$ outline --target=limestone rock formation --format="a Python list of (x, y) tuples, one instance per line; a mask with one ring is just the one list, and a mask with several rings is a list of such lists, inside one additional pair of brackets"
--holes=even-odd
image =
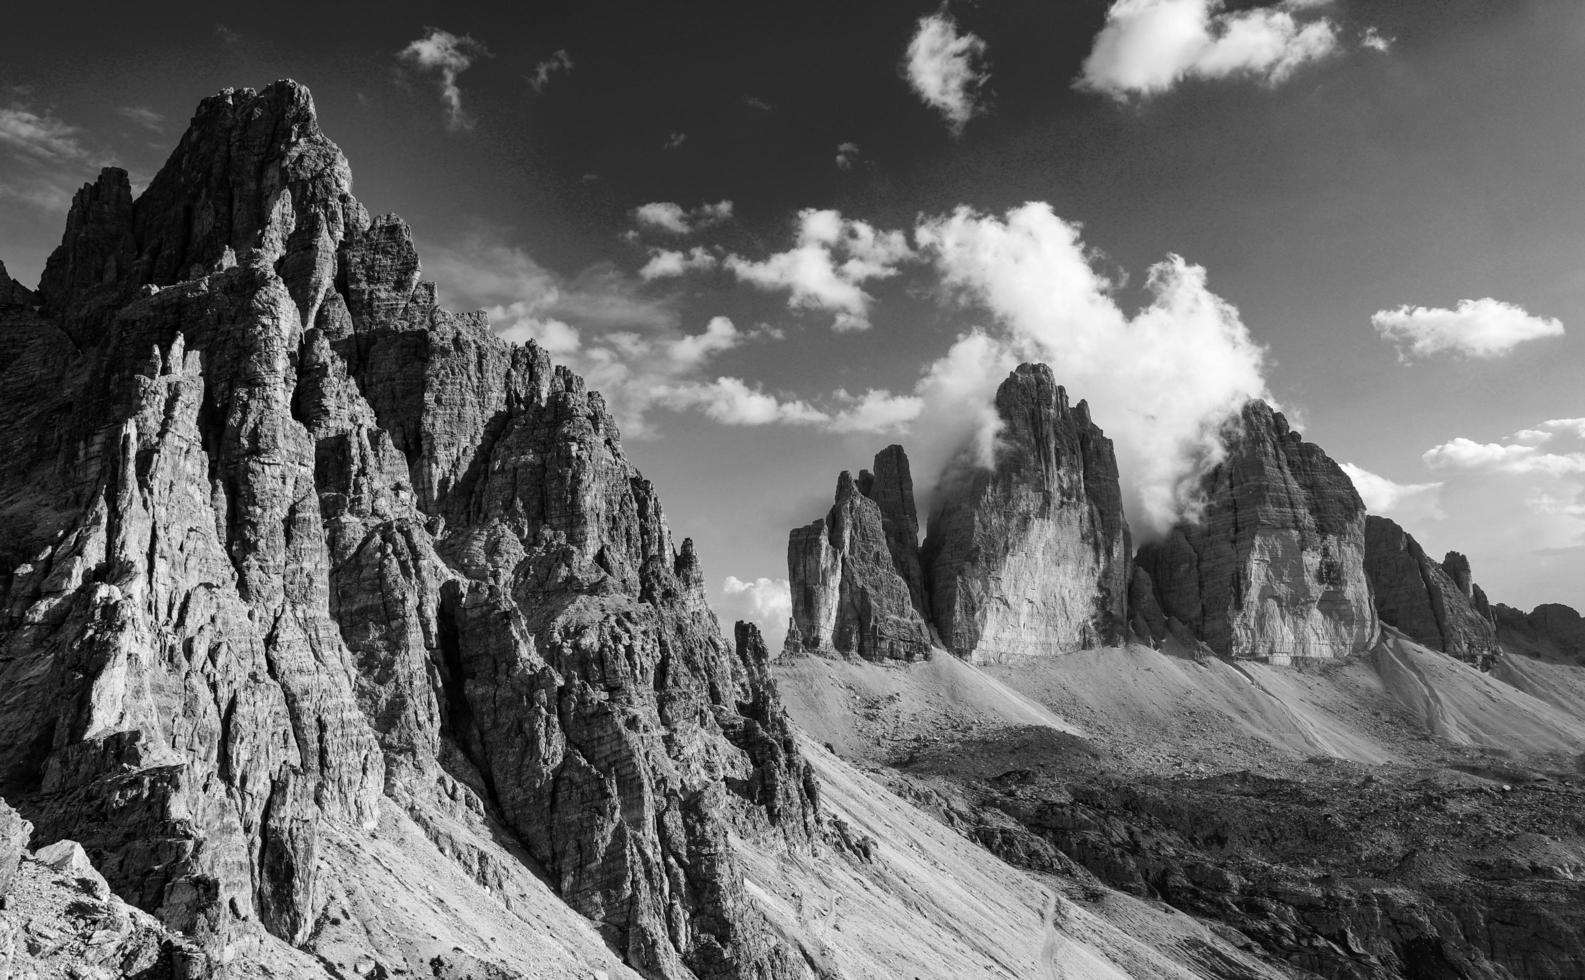
[[(603, 399), (536, 347), (505, 344), (482, 315), (442, 311), (400, 218), (372, 219), (353, 197), (347, 160), (319, 129), (308, 90), (284, 81), (260, 91), (229, 89), (203, 102), (171, 159), (135, 201), (122, 172), (110, 170), (79, 194), (35, 299), (0, 279), (0, 382), (14, 403), (0, 424), (0, 792), (35, 825), (36, 841), (78, 840), (116, 892), (219, 964), (261, 936), (313, 949), (337, 934), (353, 879), (381, 880), (356, 841), (376, 827), (417, 826), (436, 850), (502, 903), (537, 871), (645, 977), (774, 979), (801, 975), (789, 947), (768, 929), (745, 887), (733, 847), (807, 848), (816, 829), (815, 792), (753, 643), (734, 651), (705, 603), (697, 555), (675, 547), (654, 489), (629, 463)], [(363, 932), (361, 955), (382, 973), (431, 968)]]
[(1204, 477), (1204, 511), (1199, 521), (1181, 523), (1165, 539), (1142, 547), (1136, 561), (1149, 575), (1162, 612), (1222, 656), (1286, 663), (1296, 658), (1341, 658), (1367, 649), (1376, 639), (1378, 626), (1365, 571), (1365, 509), (1347, 474), (1318, 447), (1303, 441), (1282, 416), (1263, 402), (1251, 401), (1225, 435), (1227, 456)]
[(982, 660), (1122, 642), (1127, 630), (1126, 607), (1131, 578), (1129, 530), (1123, 515), (1117, 468), (1111, 442), (1091, 419), (1086, 402), (1072, 406), (1047, 365), (1022, 364), (999, 387), (995, 403), (1003, 424), (991, 468), (961, 464), (944, 479), (936, 497), (921, 558), (930, 587), (929, 608), (942, 643), (960, 657)]
[(918, 521), (907, 458), (901, 447), (893, 445), (875, 456), (875, 471), (862, 471), (857, 483), (846, 470), (839, 476), (834, 504), (825, 518), (790, 532), (788, 558), (793, 610), (787, 645), (789, 650), (854, 656), (869, 660), (928, 658), (933, 642), (925, 614), (926, 588), (917, 548)]
[(1545, 659), (1585, 665), (1585, 618), (1571, 606), (1555, 603), (1539, 604), (1530, 613), (1499, 603), (1491, 606), (1498, 637), (1504, 647)]
[(32, 825), (2, 800), (0, 800), (0, 903), (5, 899), (23, 856), (27, 851), (32, 832)]
[(1447, 563), (1440, 564), (1429, 558), (1414, 538), (1392, 520), (1374, 515), (1367, 517), (1365, 567), (1378, 615), (1383, 623), (1395, 627), (1417, 642), (1483, 668), (1489, 668), (1499, 652), (1495, 626), (1477, 607), (1467, 559), (1455, 552), (1449, 553)]

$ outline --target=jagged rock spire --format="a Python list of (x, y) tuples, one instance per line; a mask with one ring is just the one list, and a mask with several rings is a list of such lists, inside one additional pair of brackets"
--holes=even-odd
[(1086, 402), (1073, 407), (1046, 364), (1022, 364), (1000, 385), (995, 402), (1002, 424), (993, 465), (987, 470), (969, 461), (947, 475), (938, 489), (922, 557), (930, 584), (930, 606), (939, 635), (949, 650), (960, 656), (983, 659), (1117, 643), (1125, 638), (1131, 550), (1112, 443), (1091, 419)]
[(1376, 640), (1378, 625), (1365, 572), (1365, 508), (1345, 472), (1318, 447), (1303, 441), (1282, 416), (1262, 401), (1251, 401), (1225, 435), (1227, 455), (1203, 480), (1204, 509), (1200, 521), (1180, 523), (1164, 540), (1143, 546), (1137, 558), (1170, 629), (1173, 620), (1220, 656), (1287, 662), (1296, 658), (1338, 658), (1365, 650)]

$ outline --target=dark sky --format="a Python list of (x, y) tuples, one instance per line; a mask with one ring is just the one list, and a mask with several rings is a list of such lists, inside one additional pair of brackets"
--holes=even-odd
[[(958, 266), (925, 256), (916, 229), (962, 205), (988, 221), (1037, 201), (1079, 232), (1121, 323), (1151, 302), (1146, 270), (1172, 253), (1205, 270), (1207, 287), (1267, 353), (1260, 374), (1268, 392), (1332, 455), (1388, 480), (1366, 498), (1404, 521), (1431, 551), (1464, 549), (1496, 600), (1584, 602), (1585, 428), (1541, 423), (1585, 417), (1578, 330), (1585, 330), (1585, 5), (1553, 0), (1432, 0), (1209, 6), (1219, 18), (1267, 11), (1334, 30), (1332, 47), (1286, 72), (1188, 73), (1164, 91), (1114, 97), (1074, 87), (1113, 7), (1110, 2), (687, 4), (382, 5), (373, 13), (336, 5), (27, 5), (7, 12), (7, 51), (0, 74), (0, 260), (30, 284), (59, 236), (71, 190), (109, 162), (146, 181), (164, 160), (200, 97), (291, 76), (313, 89), (323, 129), (348, 155), (363, 204), (406, 217), (444, 300), (460, 308), (497, 307), (496, 323), (511, 336), (542, 335), (551, 321), (578, 333), (561, 354), (628, 400), (628, 451), (659, 485), (677, 533), (696, 537), (712, 582), (784, 577), (785, 530), (822, 514), (839, 468), (857, 468), (890, 440), (929, 448), (955, 430), (932, 415), (850, 431), (834, 419), (871, 388), (902, 399), (971, 326), (1012, 344), (1024, 324), (1067, 315), (1032, 298), (947, 289)], [(732, 257), (750, 264), (793, 250), (800, 209), (832, 209), (874, 231), (896, 230), (917, 254), (858, 284), (873, 298), (865, 331), (834, 332), (829, 307), (791, 308), (786, 288), (760, 288), (721, 267)], [(1372, 327), (1372, 314), (1408, 305), (1446, 309), (1489, 297), (1567, 330), (1485, 357), (1455, 350), (1406, 359)], [(912, 89), (902, 63), (922, 19), (944, 10), (983, 45), (976, 112), (959, 134)], [(1098, 365), (1074, 353), (1073, 370), (1118, 443), (1141, 428), (1121, 402), (1132, 378), (1145, 391), (1165, 378), (1123, 356)], [(467, 126), (449, 125), (440, 72), (398, 55), (433, 27), (484, 46), (454, 78)], [(683, 236), (643, 226), (634, 209), (666, 201), (689, 210), (731, 200), (731, 219)], [(700, 247), (715, 268), (646, 282), (637, 275), (655, 250)], [(776, 401), (767, 416), (699, 394), (723, 377)], [(735, 324), (732, 342), (698, 357), (675, 345), (721, 315)], [(571, 59), (536, 91), (530, 79), (559, 50)], [(731, 614), (773, 590), (723, 596)], [(835, 160), (842, 143), (858, 146), (847, 169)], [(1045, 349), (1063, 376), (1063, 342)], [(798, 416), (794, 402), (828, 417)]]

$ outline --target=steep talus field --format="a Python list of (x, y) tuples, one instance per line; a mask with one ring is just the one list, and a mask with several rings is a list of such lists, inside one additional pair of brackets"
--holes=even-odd
[(1057, 654), (988, 666), (886, 665), (786, 660), (775, 667), (789, 709), (801, 728), (1015, 865), (1170, 905), (1219, 930), (1232, 944), (1300, 976), (1572, 977), (1585, 970), (1585, 781), (1575, 764), (1585, 750), (1585, 717), (1523, 690), (1547, 691), (1554, 701), (1579, 695), (1585, 670), (1511, 657), (1490, 674), (1390, 633), (1364, 656), (1304, 669), (1181, 657), (1137, 645)]

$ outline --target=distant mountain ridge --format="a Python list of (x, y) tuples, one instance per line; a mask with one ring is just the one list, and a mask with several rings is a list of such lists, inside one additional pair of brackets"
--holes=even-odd
[[(1395, 522), (1366, 513), (1364, 504), (1343, 469), (1262, 401), (1249, 402), (1224, 428), (1225, 457), (1201, 480), (1199, 512), (1132, 554), (1112, 447), (1082, 401), (1072, 409), (1047, 365), (1023, 364), (1002, 385), (995, 400), (1003, 425), (991, 464), (979, 465), (966, 450), (941, 478), (924, 545), (898, 520), (889, 525), (891, 561), (862, 538), (824, 541), (826, 522), (793, 532), (788, 549), (793, 601), (789, 649), (880, 659), (921, 659), (930, 653), (918, 624), (928, 623), (934, 646), (975, 661), (1140, 642), (1276, 664), (1339, 660), (1371, 651), (1385, 626), (1486, 670), (1500, 654), (1500, 633), (1516, 642), (1578, 656), (1585, 647), (1571, 609), (1543, 607), (1532, 618), (1489, 602), (1457, 552), (1436, 563)], [(840, 638), (862, 631), (860, 623), (907, 622), (910, 639), (901, 645), (850, 644)], [(876, 458), (890, 468), (907, 467), (904, 447), (892, 445)], [(831, 599), (842, 588), (862, 596), (861, 601)], [(844, 473), (835, 516), (852, 481)], [(851, 570), (832, 576), (816, 572), (826, 566)], [(910, 479), (904, 508), (915, 510)], [(809, 550), (820, 537), (821, 557)], [(921, 574), (923, 590), (908, 581)]]

